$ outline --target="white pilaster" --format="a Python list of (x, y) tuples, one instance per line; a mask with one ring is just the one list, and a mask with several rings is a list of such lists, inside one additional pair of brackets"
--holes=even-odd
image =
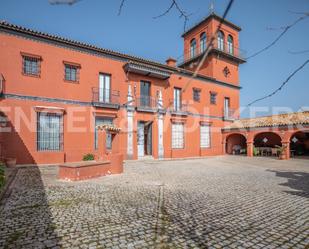
[(160, 89), (157, 103), (158, 111), (158, 155), (159, 159), (163, 159), (164, 157), (164, 144), (163, 137), (164, 121), (164, 117), (163, 112), (164, 114), (163, 108), (163, 104), (162, 93)]
[(129, 159), (133, 158), (133, 118), (134, 114), (133, 99), (131, 87), (131, 85), (128, 86), (127, 105), (127, 125), (128, 123), (127, 130), (127, 158)]

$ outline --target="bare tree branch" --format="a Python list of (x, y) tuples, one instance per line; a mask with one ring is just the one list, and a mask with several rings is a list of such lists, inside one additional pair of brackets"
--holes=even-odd
[(265, 96), (255, 100), (248, 104), (247, 106), (250, 106), (255, 103), (265, 99), (268, 98), (272, 97), (274, 95), (281, 90), (282, 90), (283, 87), (288, 83), (291, 78), (295, 75), (309, 63), (309, 59), (307, 60), (291, 74), (289, 76), (280, 86), (280, 87), (276, 89), (276, 90), (269, 94)]
[(125, 2), (127, 0), (121, 0), (121, 1), (118, 12), (118, 16), (120, 16)]
[(287, 26), (279, 28), (282, 29), (284, 29), (283, 30), (275, 40), (268, 45), (262, 49), (256, 52), (250, 56), (245, 59), (247, 60), (256, 56), (264, 52), (276, 44), (285, 34), (291, 28), (301, 21), (308, 17), (309, 17), (309, 12), (304, 12), (302, 16), (300, 17), (295, 21), (291, 24)]
[(179, 19), (180, 18), (184, 18), (184, 31), (186, 28), (187, 23), (189, 20), (189, 18), (191, 14), (186, 13), (186, 11), (185, 11), (181, 8), (176, 0), (172, 0), (171, 3), (171, 5), (161, 14), (152, 18), (156, 19), (160, 18), (166, 15), (174, 8), (180, 13)]
[(62, 4), (72, 5), (78, 2), (82, 1), (83, 0), (49, 0), (49, 3), (53, 5), (57, 5)]
[(294, 55), (308, 53), (309, 51), (309, 50), (295, 51), (289, 51), (291, 50), (287, 51), (291, 54), (295, 54)]

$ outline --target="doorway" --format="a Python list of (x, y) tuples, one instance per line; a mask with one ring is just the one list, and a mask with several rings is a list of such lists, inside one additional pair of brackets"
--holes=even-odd
[(146, 156), (151, 156), (152, 154), (152, 122), (148, 122), (140, 121), (138, 122), (137, 137), (138, 157), (139, 158)]

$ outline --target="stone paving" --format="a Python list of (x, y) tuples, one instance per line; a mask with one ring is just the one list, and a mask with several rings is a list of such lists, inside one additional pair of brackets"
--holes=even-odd
[(10, 195), (0, 204), (0, 248), (211, 248), (309, 248), (309, 160), (291, 160), (287, 162), (273, 159), (225, 156), (221, 157), (192, 160), (162, 161), (134, 161), (126, 163), (124, 174), (104, 177), (93, 180), (72, 183), (56, 180), (57, 167), (29, 168), (20, 168), (12, 185)]

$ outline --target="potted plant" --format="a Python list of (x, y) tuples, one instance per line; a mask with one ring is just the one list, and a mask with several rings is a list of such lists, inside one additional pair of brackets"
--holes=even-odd
[(259, 150), (255, 147), (253, 147), (253, 155), (255, 156), (259, 156), (260, 154)]
[(93, 154), (87, 153), (89, 154), (84, 155), (83, 157), (83, 161), (91, 161), (95, 160), (95, 158)]
[(286, 156), (286, 152), (287, 146), (276, 146), (278, 149), (278, 155), (280, 160), (286, 160), (287, 158)]
[(16, 160), (17, 162), (16, 158), (6, 158), (5, 161), (7, 167), (12, 168), (10, 167), (15, 167), (16, 165)]

